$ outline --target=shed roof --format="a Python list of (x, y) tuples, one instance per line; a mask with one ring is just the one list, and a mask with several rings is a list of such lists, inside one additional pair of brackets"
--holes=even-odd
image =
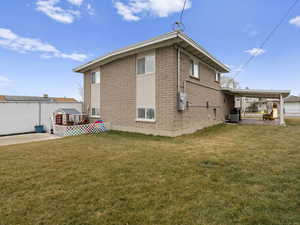
[(290, 93), (290, 90), (272, 90), (254, 89), (238, 89), (222, 88), (222, 90), (226, 93), (235, 95), (240, 97), (259, 98), (280, 98), (280, 96), (281, 94), (283, 98), (287, 97)]
[(55, 113), (59, 113), (73, 115), (82, 115), (82, 113), (80, 113), (77, 109), (71, 108), (61, 108), (57, 110), (56, 109)]
[(159, 47), (170, 46), (176, 44), (187, 51), (196, 56), (202, 61), (210, 66), (223, 73), (230, 72), (230, 69), (218, 60), (207, 51), (201, 46), (186, 35), (179, 31), (175, 31), (151, 39), (146, 41), (141, 42), (118, 50), (98, 58), (82, 65), (74, 69), (73, 71), (82, 73), (87, 71), (98, 65), (100, 66), (108, 63), (120, 58), (134, 54), (136, 54), (142, 50), (144, 51)]
[(300, 102), (300, 97), (291, 95), (291, 96), (288, 97), (283, 101), (288, 102)]

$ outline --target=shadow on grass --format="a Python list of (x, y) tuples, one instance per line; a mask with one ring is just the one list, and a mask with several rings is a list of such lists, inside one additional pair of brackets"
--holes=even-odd
[(300, 126), (300, 118), (298, 117), (296, 118), (286, 118), (285, 120), (287, 125), (290, 126)]

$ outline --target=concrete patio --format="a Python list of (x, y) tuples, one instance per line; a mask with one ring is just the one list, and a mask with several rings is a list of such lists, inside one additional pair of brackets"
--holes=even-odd
[(278, 126), (280, 125), (280, 121), (279, 119), (271, 120), (263, 120), (262, 118), (256, 117), (258, 118), (243, 118), (240, 122), (239, 124), (256, 125), (263, 125)]

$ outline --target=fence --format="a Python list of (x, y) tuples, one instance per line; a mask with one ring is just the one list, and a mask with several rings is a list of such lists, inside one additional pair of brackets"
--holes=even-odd
[(110, 129), (110, 124), (108, 123), (89, 123), (91, 124), (77, 125), (68, 126), (58, 125), (54, 125), (54, 134), (60, 136), (64, 137), (65, 136), (73, 136), (87, 134), (95, 134), (104, 132)]
[(15, 134), (20, 133), (33, 132), (36, 125), (43, 125), (47, 133), (51, 128), (51, 117), (56, 110), (60, 108), (72, 108), (76, 109), (80, 112), (82, 112), (82, 103), (73, 103), (43, 102), (0, 102), (0, 135)]

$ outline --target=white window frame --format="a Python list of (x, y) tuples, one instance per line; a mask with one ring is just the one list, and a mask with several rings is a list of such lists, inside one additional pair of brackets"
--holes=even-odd
[(215, 82), (218, 82), (219, 83), (221, 79), (221, 73), (217, 71), (215, 71)]
[(190, 73), (190, 77), (198, 79), (200, 79), (200, 60), (198, 60), (194, 58), (190, 58), (189, 63), (190, 63), (189, 68), (190, 68), (189, 73)]
[[(136, 121), (143, 122), (155, 122), (156, 120), (156, 110), (157, 109), (153, 108), (140, 107), (136, 109), (136, 119), (137, 117)], [(147, 111), (149, 110), (153, 110), (154, 112), (154, 118), (151, 119), (147, 118)], [(139, 109), (144, 109), (145, 111), (145, 113), (144, 118), (139, 118)]]
[[(91, 84), (100, 84), (101, 80), (101, 72), (99, 71), (92, 71), (91, 74)], [(99, 79), (97, 81), (97, 76), (95, 75), (99, 75)]]
[[(139, 76), (153, 74), (156, 72), (156, 62), (155, 53), (150, 53), (152, 54), (149, 54), (137, 57), (136, 60), (136, 75)], [(141, 59), (145, 59), (145, 73), (138, 73), (138, 60), (140, 60)], [(154, 63), (153, 61), (154, 65), (152, 66), (154, 66), (153, 71), (147, 71), (147, 62), (149, 62), (149, 57), (153, 57)]]
[[(90, 117), (93, 118), (100, 118), (100, 109), (101, 108), (97, 108), (93, 107), (91, 108)], [(98, 109), (99, 111), (98, 110), (99, 113), (97, 114), (93, 114), (93, 109), (97, 109), (96, 110)]]

